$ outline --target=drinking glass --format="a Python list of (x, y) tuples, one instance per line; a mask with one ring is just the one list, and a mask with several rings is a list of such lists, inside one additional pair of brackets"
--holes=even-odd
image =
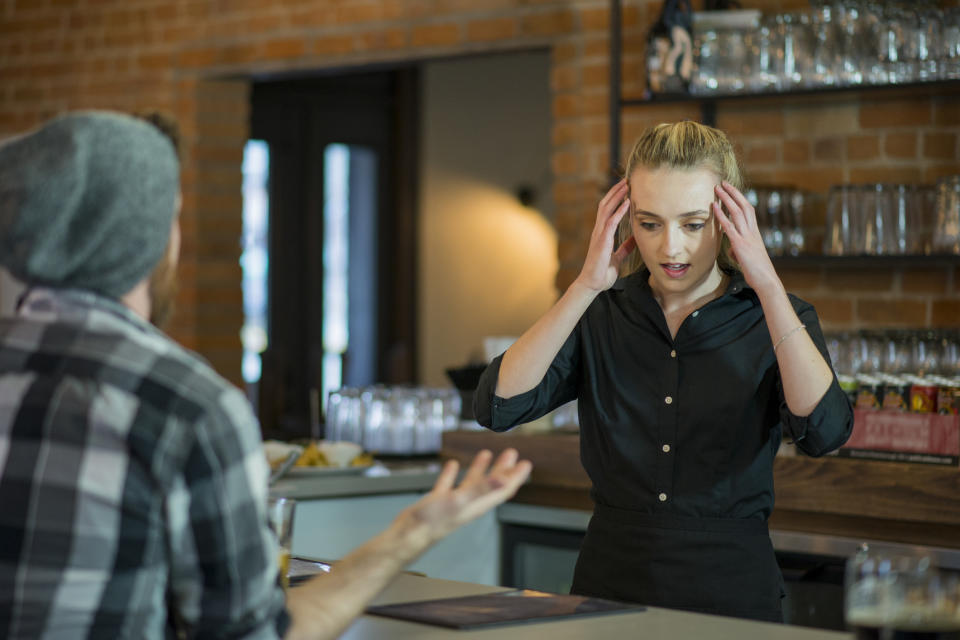
[(694, 48), (697, 53), (696, 58), (696, 66), (691, 83), (691, 92), (696, 95), (713, 93), (718, 90), (718, 81), (720, 58), (721, 54), (719, 48), (718, 34), (716, 29), (701, 29), (695, 35)]
[(955, 79), (960, 78), (960, 6), (944, 9), (941, 36), (941, 42), (938, 66), (939, 77), (945, 79)]
[(960, 175), (943, 176), (936, 182), (936, 217), (933, 238), (933, 250), (937, 253), (960, 253)]
[(823, 244), (823, 254), (836, 256), (852, 254), (854, 249), (853, 242), (854, 230), (853, 226), (857, 218), (856, 208), (857, 200), (855, 196), (855, 188), (849, 185), (835, 185), (830, 187), (828, 195), (826, 231)]
[(294, 520), (295, 500), (282, 497), (269, 497), (267, 507), (268, 521), (277, 538), (278, 544), (278, 566), (281, 582), (285, 590), (289, 587), (289, 569), (293, 526)]
[(886, 255), (895, 253), (895, 235), (891, 218), (890, 191), (886, 185), (879, 183), (863, 186), (861, 193), (862, 201), (859, 211), (861, 218), (857, 228), (860, 234), (857, 243), (857, 253), (871, 255)]
[(909, 638), (960, 639), (960, 582), (956, 573), (938, 569), (931, 556), (920, 552), (908, 553), (874, 551), (864, 544), (860, 551), (847, 562), (845, 574), (845, 620), (853, 630), (857, 639), (899, 640)]
[(821, 86), (831, 86), (837, 83), (840, 64), (839, 39), (836, 32), (835, 11), (834, 6), (827, 2), (815, 7), (812, 15), (811, 32), (811, 43), (813, 50), (811, 62), (811, 79), (813, 84)]
[(915, 188), (910, 185), (898, 184), (890, 186), (889, 202), (890, 240), (891, 253), (900, 254), (908, 253), (910, 220), (913, 215), (912, 210), (916, 203)]
[(792, 256), (798, 256), (803, 252), (805, 245), (805, 234), (803, 228), (804, 207), (806, 202), (806, 196), (802, 190), (794, 189), (789, 191), (786, 200), (786, 230), (786, 252)]

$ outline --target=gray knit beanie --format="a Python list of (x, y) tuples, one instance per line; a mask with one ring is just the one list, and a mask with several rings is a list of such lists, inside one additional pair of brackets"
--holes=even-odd
[(172, 144), (155, 126), (128, 115), (108, 112), (85, 111), (57, 117), (35, 131), (0, 145), (0, 263), (25, 284), (87, 289), (118, 300), (151, 273), (166, 251), (179, 191), (179, 163)]

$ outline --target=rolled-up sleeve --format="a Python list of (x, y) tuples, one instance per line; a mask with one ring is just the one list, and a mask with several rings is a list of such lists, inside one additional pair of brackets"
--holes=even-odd
[[(818, 457), (837, 449), (845, 443), (852, 433), (854, 414), (848, 396), (841, 388), (835, 374), (832, 382), (815, 408), (808, 416), (798, 416), (792, 413), (787, 406), (781, 384), (780, 389), (780, 415), (785, 434), (793, 441), (802, 452), (813, 457)], [(832, 368), (832, 364), (815, 310), (808, 304), (804, 304), (797, 312), (808, 333), (827, 363)]]
[(567, 339), (548, 369), (542, 380), (534, 388), (510, 398), (502, 398), (495, 394), (503, 355), (498, 356), (488, 366), (481, 376), (474, 398), (474, 411), (477, 421), (483, 426), (498, 432), (505, 431), (517, 425), (532, 421), (548, 413), (554, 409), (576, 398), (580, 371), (580, 329), (579, 324)]

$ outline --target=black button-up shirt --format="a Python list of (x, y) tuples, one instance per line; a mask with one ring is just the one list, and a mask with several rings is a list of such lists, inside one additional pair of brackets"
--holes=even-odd
[[(480, 423), (498, 432), (528, 422), (575, 398), (579, 400), (581, 460), (593, 484), (593, 499), (599, 504), (651, 514), (720, 518), (754, 518), (767, 520), (774, 503), (772, 465), (783, 432), (807, 455), (820, 456), (842, 445), (852, 431), (853, 409), (835, 379), (813, 412), (804, 418), (792, 414), (785, 404), (776, 358), (759, 299), (740, 274), (733, 275), (725, 293), (689, 315), (672, 339), (663, 312), (651, 293), (645, 270), (620, 279), (593, 301), (536, 388), (506, 400), (494, 395), (502, 356), (493, 361), (482, 376), (475, 398), (475, 412)], [(790, 301), (820, 352), (830, 362), (814, 307), (791, 295)]]

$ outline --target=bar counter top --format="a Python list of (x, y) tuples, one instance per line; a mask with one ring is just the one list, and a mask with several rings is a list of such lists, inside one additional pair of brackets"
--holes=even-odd
[[(816, 459), (799, 455), (791, 457), (777, 457), (774, 466), (775, 506), (770, 522), (771, 529), (955, 549), (960, 549), (960, 471), (957, 467), (824, 457)], [(518, 431), (503, 433), (472, 431), (444, 432), (442, 456), (467, 461), (479, 450), (487, 447), (495, 452), (512, 446), (535, 465), (530, 481), (518, 491), (513, 503), (592, 511), (593, 505), (589, 495), (591, 483), (580, 463), (578, 433), (553, 432), (526, 434)]]
[[(649, 640), (677, 640), (709, 638), (715, 640), (828, 640), (852, 639), (853, 635), (848, 633), (758, 622), (649, 607), (644, 611), (555, 620), (546, 622), (491, 627), (483, 630), (461, 631), (369, 615), (362, 616), (341, 636), (341, 640), (380, 640), (386, 638), (393, 640), (468, 640), (484, 638), (502, 640), (531, 640), (545, 638), (560, 640), (643, 638)], [(402, 574), (378, 596), (374, 603), (378, 605), (481, 594), (502, 590), (495, 587)]]

